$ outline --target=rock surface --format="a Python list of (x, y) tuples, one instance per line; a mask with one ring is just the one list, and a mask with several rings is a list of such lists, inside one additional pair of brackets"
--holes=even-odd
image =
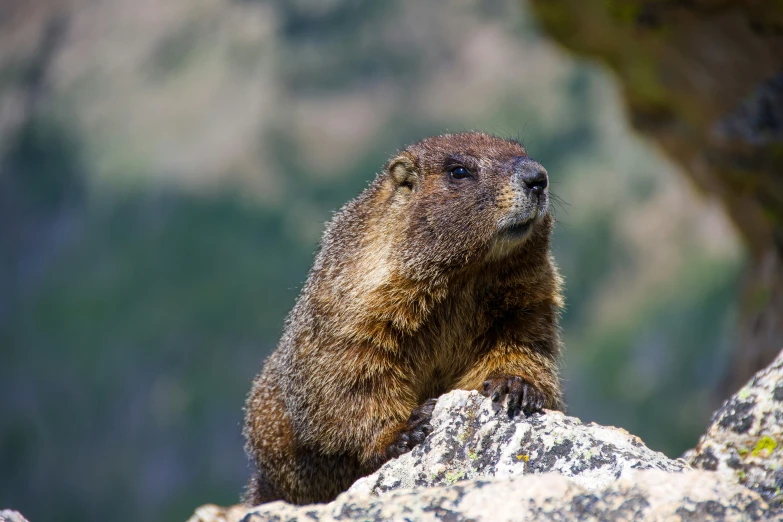
[(501, 479), (464, 481), (451, 486), (420, 490), (399, 490), (378, 497), (360, 492), (349, 491), (330, 504), (297, 507), (281, 502), (264, 505), (250, 511), (242, 522), (257, 522), (273, 520), (325, 521), (330, 520), (470, 520), (495, 522), (510, 520), (762, 520), (766, 515), (767, 506), (758, 494), (742, 487), (721, 481), (712, 473), (691, 471), (675, 474), (650, 470), (627, 473), (624, 478), (592, 492), (557, 473)]
[(18, 512), (13, 510), (0, 510), (0, 522), (28, 522), (27, 519)]
[(682, 459), (673, 460), (646, 447), (640, 439), (621, 429), (589, 424), (553, 411), (510, 419), (504, 409), (475, 392), (457, 390), (440, 397), (432, 415), (433, 434), (411, 452), (385, 464), (377, 472), (356, 482), (348, 491), (329, 504), (298, 506), (277, 502), (251, 508), (201, 506), (189, 522), (250, 522), (272, 520), (469, 520), (697, 520), (783, 520), (783, 448), (783, 352), (769, 367), (762, 371), (718, 410), (708, 431)]
[(769, 367), (759, 373), (717, 411), (705, 435), (701, 437), (695, 449), (683, 455), (693, 467), (716, 472), (726, 480), (738, 482), (758, 492), (771, 504), (779, 506), (783, 500), (781, 492), (783, 485), (783, 443), (783, 353), (781, 353)]
[(433, 413), (433, 431), (426, 441), (411, 452), (389, 462), (373, 474), (356, 482), (348, 491), (329, 504), (298, 506), (277, 502), (251, 508), (236, 506), (225, 509), (210, 505), (199, 508), (189, 522), (251, 522), (271, 520), (492, 520), (757, 520), (783, 519), (779, 496), (783, 473), (779, 471), (783, 438), (783, 354), (771, 366), (759, 374), (718, 411), (708, 432), (683, 459), (673, 460), (646, 447), (641, 440), (622, 429), (586, 424), (556, 411), (509, 419), (506, 412), (475, 392), (456, 390), (441, 397)]
[(413, 451), (387, 463), (377, 472), (356, 482), (349, 491), (379, 493), (406, 488), (447, 486), (466, 479), (515, 476), (553, 472), (572, 478), (574, 482), (589, 490), (602, 488), (634, 470), (656, 469), (679, 473), (688, 467), (682, 460), (674, 461), (646, 447), (640, 439), (621, 429), (581, 423), (578, 419), (553, 411), (510, 420), (504, 410), (474, 391), (455, 390), (441, 397), (434, 410), (432, 419), (433, 433)]

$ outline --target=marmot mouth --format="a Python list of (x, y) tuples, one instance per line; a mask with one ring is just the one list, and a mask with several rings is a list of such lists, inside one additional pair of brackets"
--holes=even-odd
[(524, 237), (529, 233), (533, 226), (534, 219), (529, 219), (529, 220), (522, 222), (515, 223), (504, 227), (500, 231), (503, 236), (513, 239), (520, 239)]

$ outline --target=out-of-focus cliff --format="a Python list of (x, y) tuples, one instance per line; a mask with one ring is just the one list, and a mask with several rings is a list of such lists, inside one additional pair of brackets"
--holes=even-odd
[(618, 75), (633, 126), (660, 145), (680, 165), (700, 190), (718, 198), (735, 224), (751, 255), (743, 287), (740, 334), (722, 393), (734, 392), (750, 375), (770, 362), (783, 346), (783, 3), (760, 0), (730, 1), (682, 1), (532, 0), (533, 9), (546, 32), (573, 52), (603, 61)]

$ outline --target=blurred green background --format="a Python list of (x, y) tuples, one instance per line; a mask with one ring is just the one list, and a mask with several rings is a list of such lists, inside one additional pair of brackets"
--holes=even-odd
[(360, 191), (398, 148), (430, 134), (471, 129), (520, 138), (551, 175), (553, 191), (566, 202), (556, 208), (555, 254), (566, 280), (567, 307), (562, 323), (567, 348), (564, 371), (569, 414), (630, 429), (653, 448), (675, 457), (695, 443), (714, 407), (710, 393), (723, 371), (735, 333), (735, 300), (744, 253), (720, 206), (699, 196), (676, 168), (629, 129), (613, 78), (599, 66), (570, 58), (543, 37), (522, 1), (509, 0), (439, 2), (314, 0), (91, 0), (25, 2), (10, 0), (0, 5), (0, 506), (20, 510), (31, 520), (184, 520), (200, 503), (234, 504), (249, 473), (240, 436), (243, 398), (267, 354), (273, 349), (311, 263), (323, 225), (334, 210)]

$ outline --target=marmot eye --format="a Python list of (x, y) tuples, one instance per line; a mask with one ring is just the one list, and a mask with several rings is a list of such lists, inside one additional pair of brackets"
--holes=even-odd
[(452, 178), (457, 179), (462, 179), (470, 176), (470, 172), (466, 168), (461, 166), (457, 166), (450, 169), (450, 173)]

